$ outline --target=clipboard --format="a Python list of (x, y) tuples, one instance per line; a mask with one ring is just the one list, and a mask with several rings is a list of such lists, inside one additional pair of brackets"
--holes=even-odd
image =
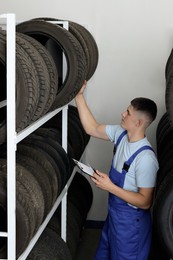
[(74, 163), (77, 165), (80, 170), (91, 177), (93, 177), (93, 174), (95, 171), (92, 167), (82, 163), (81, 162), (76, 160), (77, 159), (73, 159)]

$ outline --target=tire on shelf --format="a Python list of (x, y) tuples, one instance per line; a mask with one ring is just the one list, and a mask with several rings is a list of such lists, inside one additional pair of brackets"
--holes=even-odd
[[(68, 246), (71, 253), (73, 260), (74, 258), (78, 243), (79, 243), (80, 235), (82, 228), (82, 221), (81, 216), (77, 208), (68, 200), (67, 203), (67, 233), (66, 242)], [(49, 224), (48, 222), (48, 227), (55, 231), (58, 235), (61, 235), (61, 207), (59, 206), (50, 220)]]
[(173, 107), (172, 103), (173, 97), (173, 76), (171, 75), (168, 79), (168, 81), (166, 83), (165, 100), (166, 110), (168, 114), (171, 126), (173, 126)]
[(167, 161), (163, 161), (163, 162), (162, 166), (161, 164), (157, 173), (157, 180), (155, 194), (157, 194), (158, 190), (159, 192), (160, 186), (166, 176), (169, 175), (173, 168), (173, 160), (172, 162), (173, 151), (164, 159)]
[[(70, 172), (69, 165), (69, 161), (67, 156), (61, 146), (61, 149), (59, 144), (58, 146), (58, 143), (53, 141), (51, 138), (47, 138), (47, 136), (42, 135), (38, 133), (39, 134), (35, 133), (34, 135), (36, 139), (38, 139), (44, 143), (45, 143), (51, 148), (46, 150), (54, 159), (59, 169), (61, 180), (61, 186), (60, 190), (61, 192), (67, 182)], [(33, 135), (32, 136), (33, 138)]]
[(28, 169), (37, 180), (41, 188), (43, 194), (44, 200), (44, 215), (43, 220), (49, 212), (52, 206), (52, 189), (47, 175), (43, 169), (36, 161), (29, 157), (20, 153), (17, 150), (17, 162), (21, 165)]
[(156, 131), (156, 138), (157, 144), (159, 143), (161, 138), (162, 138), (163, 132), (164, 134), (165, 128), (166, 130), (168, 126), (170, 126), (169, 116), (167, 112), (163, 114), (158, 123)]
[(69, 249), (68, 249), (67, 245), (61, 237), (52, 230), (50, 228), (46, 227), (31, 252), (27, 258), (28, 260), (41, 259), (45, 259), (54, 260), (56, 257), (56, 260), (64, 260), (62, 259), (68, 260), (72, 260)]
[[(74, 22), (70, 21), (68, 21), (69, 23), (69, 32), (73, 34), (74, 37), (78, 40), (81, 45), (84, 52), (87, 65), (86, 81), (87, 80), (89, 80), (93, 75), (98, 65), (99, 53), (98, 49), (97, 44), (92, 34), (88, 31), (86, 27)], [(46, 17), (38, 17), (38, 18), (31, 19), (34, 20), (53, 21), (64, 21), (61, 19)]]
[[(35, 113), (39, 98), (39, 94), (38, 87), (39, 84), (36, 72), (33, 67), (33, 63), (30, 58), (29, 60), (26, 56), (26, 52), (17, 44), (16, 45), (16, 128), (17, 132), (21, 131), (23, 129), (28, 125), (30, 124), (31, 120), (31, 119)], [(6, 35), (5, 31), (0, 31), (0, 50), (2, 51), (0, 54), (2, 56), (1, 59), (5, 66), (6, 62), (5, 54), (6, 52)], [(5, 80), (5, 85), (3, 86), (6, 86), (6, 79), (3, 80)], [(6, 91), (6, 87), (5, 89), (2, 91)]]
[(85, 223), (88, 212), (92, 204), (93, 198), (93, 194), (91, 186), (89, 182), (81, 173), (77, 172), (76, 173), (72, 181), (68, 191), (68, 195), (67, 197), (69, 201), (75, 205), (75, 206), (79, 211), (81, 215), (83, 225)]
[(67, 183), (67, 179), (68, 180), (71, 174), (71, 170), (70, 159), (67, 154), (63, 147), (62, 146), (56, 139), (56, 132), (54, 135), (54, 133), (52, 134), (50, 130), (49, 132), (49, 129), (41, 127), (34, 132), (34, 133), (38, 135), (39, 136), (43, 137), (45, 141), (49, 143), (57, 152), (61, 158), (63, 162), (64, 167), (66, 174), (65, 173), (66, 177), (65, 178)]
[[(5, 54), (6, 52), (5, 45), (3, 41), (1, 41), (1, 36), (0, 39), (0, 73), (1, 77), (0, 86), (0, 102), (6, 100), (6, 58)], [(0, 116), (1, 114), (0, 121), (0, 144), (4, 143), (6, 139), (6, 106), (0, 108)]]
[[(26, 190), (23, 186), (18, 180), (16, 183), (16, 252), (17, 258), (24, 251), (31, 239), (34, 233), (35, 225), (35, 213), (29, 196)], [(7, 184), (7, 178), (6, 173), (3, 169), (3, 172), (2, 170), (4, 163), (1, 158), (0, 161), (0, 196), (0, 205), (1, 213), (4, 215), (0, 215), (7, 219), (7, 196), (6, 192)], [(0, 258), (7, 258), (7, 240), (5, 239), (1, 240), (0, 246), (1, 244), (0, 253)], [(1, 219), (1, 228), (3, 224), (4, 225), (6, 226), (0, 230), (7, 231), (7, 223)]]
[[(35, 76), (31, 75), (32, 71), (32, 67), (27, 60), (23, 56), (20, 49), (16, 45), (16, 115), (17, 113), (16, 121), (16, 125), (17, 131), (19, 131), (26, 127), (29, 123), (31, 118), (35, 111), (36, 106), (38, 101), (38, 92), (35, 86), (37, 85)], [(6, 100), (6, 48), (5, 35), (1, 30), (0, 35), (0, 57), (1, 63), (0, 61), (1, 81), (1, 93), (0, 91), (1, 101)], [(0, 143), (4, 143), (6, 139), (6, 108), (2, 107), (1, 110), (1, 114), (0, 137)]]
[(171, 73), (172, 73), (173, 67), (173, 49), (172, 49), (170, 54), (167, 60), (165, 68), (165, 76), (167, 82), (169, 78)]
[(52, 191), (52, 202), (51, 206), (53, 206), (53, 204), (55, 201), (57, 197), (58, 187), (56, 174), (54, 169), (51, 164), (48, 160), (45, 152), (44, 152), (40, 149), (37, 146), (36, 148), (28, 144), (22, 143), (18, 144), (18, 152), (33, 159), (34, 160), (41, 166), (46, 173), (48, 177)]
[(37, 147), (43, 151), (46, 155), (48, 161), (50, 162), (54, 169), (56, 174), (57, 182), (58, 191), (57, 195), (59, 195), (62, 190), (62, 182), (61, 175), (65, 171), (61, 172), (60, 169), (58, 162), (59, 157), (56, 152), (57, 151), (46, 142), (43, 141), (45, 140), (35, 134), (32, 134), (26, 138), (23, 142), (24, 143), (28, 145), (30, 145), (37, 148)]
[(48, 100), (50, 89), (50, 79), (46, 64), (45, 63), (42, 57), (35, 47), (29, 42), (25, 39), (21, 37), (20, 38), (20, 33), (16, 33), (16, 45), (18, 45), (22, 48), (25, 53), (27, 60), (31, 60), (32, 65), (33, 63), (33, 68), (38, 79), (38, 84), (37, 86), (39, 94), (39, 97), (35, 113), (31, 119), (31, 122), (35, 121), (41, 117), (42, 115)]
[[(62, 145), (62, 134), (61, 130), (60, 130), (56, 128), (42, 128), (42, 127), (38, 129), (34, 132), (38, 134), (46, 132), (47, 136), (48, 137), (54, 140), (54, 142), (58, 142), (59, 145)], [(72, 158), (74, 158), (74, 153), (72, 148), (69, 142), (67, 142), (67, 154), (69, 162), (69, 165), (70, 169), (68, 178), (69, 180), (69, 176), (70, 177), (74, 167), (74, 164)]]
[[(44, 200), (43, 193), (38, 182), (34, 176), (32, 175), (30, 171), (29, 171), (23, 166), (18, 163), (16, 163), (16, 181), (21, 184), (26, 191), (30, 199), (31, 204), (35, 214), (35, 226), (34, 233), (35, 233), (42, 222), (44, 213)], [(6, 174), (7, 172), (7, 160), (5, 159), (0, 159), (0, 166), (3, 170)]]
[(74, 105), (69, 105), (68, 109), (69, 113), (69, 117), (72, 118), (77, 121), (79, 126), (80, 126), (81, 131), (83, 134), (83, 136), (85, 141), (85, 145), (86, 147), (90, 139), (90, 135), (88, 135), (84, 129), (80, 120), (80, 119), (77, 107), (73, 106)]
[(173, 191), (172, 187), (173, 183), (173, 171), (170, 171), (164, 179), (160, 185), (160, 186), (155, 199), (153, 209), (153, 220), (154, 228), (156, 231), (158, 238), (165, 249), (165, 250), (170, 257), (171, 259), (173, 256), (173, 250), (172, 246), (173, 240), (173, 224), (172, 226), (173, 218)]
[(16, 120), (16, 124), (17, 132), (23, 130), (26, 126), (30, 124), (36, 110), (39, 98), (39, 92), (38, 87), (39, 83), (34, 70), (33, 68), (33, 64), (27, 58), (25, 53), (20, 46), (17, 45), (16, 48), (16, 98), (16, 113), (17, 117)]
[(28, 41), (31, 45), (35, 47), (41, 56), (45, 63), (48, 71), (49, 76), (50, 86), (49, 85), (50, 90), (48, 96), (48, 100), (43, 111), (43, 115), (49, 110), (53, 103), (55, 99), (58, 89), (58, 73), (55, 62), (54, 61), (51, 55), (45, 47), (39, 42), (33, 38), (25, 34), (21, 33), (17, 33), (20, 37)]
[[(73, 115), (70, 111), (70, 109), (69, 108), (68, 119), (68, 128), (67, 133), (68, 131), (67, 138), (68, 136), (68, 141), (72, 147), (74, 154), (74, 158), (78, 160), (79, 160), (86, 146), (85, 135), (82, 128), (81, 130), (81, 127), (79, 119), (74, 116)], [(52, 127), (58, 129), (62, 132), (62, 113), (59, 113), (56, 115), (44, 124), (43, 127)]]
[(68, 229), (67, 236), (67, 244), (71, 253), (73, 259), (75, 259), (76, 252), (78, 244), (80, 239), (81, 227), (80, 222), (77, 222), (77, 220), (82, 221), (79, 219), (75, 217), (79, 216), (75, 214), (79, 214), (78, 210), (76, 208), (73, 204), (68, 201), (68, 206), (67, 204), (68, 209), (67, 214), (67, 231)]
[[(95, 40), (92, 34), (88, 31), (86, 27), (74, 22), (70, 21), (68, 21), (69, 23), (69, 32), (73, 34), (73, 35), (79, 42), (84, 52), (87, 65), (87, 66), (86, 80), (89, 80), (93, 75), (96, 69), (98, 64), (99, 54), (98, 48)], [(64, 21), (61, 19), (46, 17), (40, 17), (38, 18), (31, 19), (34, 20), (53, 21)]]
[[(6, 107), (2, 107), (1, 109), (0, 107), (0, 116), (1, 114), (0, 119), (0, 145), (4, 143), (5, 143), (6, 139), (7, 132), (6, 123), (6, 119), (5, 121), (6, 115)], [(4, 99), (0, 100), (0, 103), (2, 100)]]
[(162, 164), (163, 166), (163, 164), (166, 160), (168, 154), (171, 153), (172, 149), (173, 151), (173, 141), (171, 138), (167, 143), (166, 142), (164, 146), (163, 144), (162, 150), (158, 149), (158, 153), (157, 154), (160, 166)]
[(84, 39), (88, 48), (89, 52), (89, 66), (87, 76), (87, 78), (85, 79), (89, 80), (93, 75), (94, 74), (98, 64), (99, 57), (99, 53), (97, 45), (95, 40), (91, 33), (83, 26), (80, 24), (70, 21), (70, 26), (71, 26), (77, 30), (81, 35)]
[[(49, 52), (56, 49), (56, 52), (58, 51), (58, 55), (55, 53), (52, 58), (59, 56), (62, 52), (65, 54), (67, 67), (67, 72), (64, 82), (61, 78), (59, 81), (60, 86), (58, 86), (58, 92), (54, 102), (51, 109), (54, 109), (62, 106), (68, 103), (73, 99), (80, 89), (86, 77), (86, 63), (84, 53), (81, 46), (74, 36), (70, 32), (65, 29), (53, 24), (49, 22), (39, 20), (39, 21), (35, 20), (32, 20), (20, 23), (15, 27), (18, 32), (24, 33), (34, 38), (44, 45), (49, 51)], [(58, 74), (62, 69), (63, 68), (58, 68)]]
[(16, 178), (18, 179), (25, 189), (29, 196), (32, 204), (33, 209), (34, 207), (35, 217), (35, 227), (34, 234), (38, 229), (43, 220), (44, 212), (44, 200), (43, 193), (39, 184), (35, 177), (31, 174), (31, 172), (27, 170), (27, 168), (17, 163), (16, 166), (16, 170), (17, 174)]

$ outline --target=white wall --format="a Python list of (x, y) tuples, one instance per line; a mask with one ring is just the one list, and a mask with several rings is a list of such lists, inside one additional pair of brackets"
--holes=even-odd
[[(86, 25), (95, 38), (99, 49), (99, 63), (96, 72), (88, 84), (86, 96), (89, 105), (94, 114), (99, 121), (105, 123), (119, 123), (121, 117), (121, 113), (128, 105), (131, 99), (137, 96), (145, 96), (154, 99), (158, 106), (158, 115), (156, 120), (150, 128), (148, 132), (148, 137), (155, 148), (155, 142), (156, 128), (159, 120), (165, 111), (165, 81), (164, 74), (166, 62), (173, 45), (173, 2), (170, 0), (111, 0), (107, 1), (97, 0), (89, 0), (85, 1), (77, 0), (55, 0), (44, 1), (38, 0), (34, 1), (12, 0), (1, 0), (0, 5), (1, 13), (12, 12), (16, 13), (17, 20), (25, 20), (36, 17), (53, 17), (70, 20)], [(87, 150), (86, 157), (88, 161), (101, 171), (108, 172), (112, 155), (112, 145), (103, 141), (91, 139)], [(105, 192), (94, 188), (95, 192), (94, 199), (94, 203), (88, 217), (90, 219), (103, 220), (106, 215), (107, 196)]]

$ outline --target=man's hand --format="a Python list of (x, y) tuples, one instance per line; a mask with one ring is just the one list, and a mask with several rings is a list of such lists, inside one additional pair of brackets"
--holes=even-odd
[(87, 81), (85, 79), (84, 82), (80, 90), (77, 95), (78, 96), (79, 95), (83, 95), (84, 91), (86, 87)]
[(96, 171), (95, 173), (94, 173), (92, 178), (91, 178), (96, 185), (98, 187), (104, 190), (108, 191), (110, 190), (112, 185), (114, 185), (107, 174), (101, 172), (97, 170)]

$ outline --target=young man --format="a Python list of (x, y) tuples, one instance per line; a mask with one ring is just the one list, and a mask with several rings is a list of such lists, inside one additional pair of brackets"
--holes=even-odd
[(137, 98), (132, 100), (126, 111), (122, 113), (121, 125), (104, 125), (97, 122), (86, 104), (83, 94), (86, 85), (86, 81), (75, 98), (81, 121), (86, 132), (91, 136), (114, 142), (114, 154), (110, 171), (108, 175), (97, 170), (92, 179), (96, 186), (108, 192), (109, 192), (108, 215), (103, 228), (99, 245), (96, 253), (95, 260), (147, 260), (150, 248), (151, 240), (151, 223), (150, 208), (152, 204), (153, 194), (156, 181), (156, 175), (158, 168), (158, 163), (154, 152), (150, 144), (145, 135), (145, 131), (155, 118), (157, 113), (157, 106), (152, 100), (145, 98)]

